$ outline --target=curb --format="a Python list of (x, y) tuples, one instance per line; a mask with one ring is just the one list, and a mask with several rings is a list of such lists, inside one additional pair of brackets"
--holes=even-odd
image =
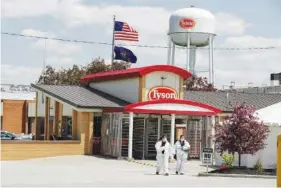
[(207, 176), (212, 177), (228, 177), (243, 178), (256, 178), (271, 179), (276, 179), (276, 176), (266, 175), (254, 175), (238, 174), (225, 174), (213, 173), (209, 173), (203, 172), (205, 173), (198, 173), (198, 176), (209, 177)]

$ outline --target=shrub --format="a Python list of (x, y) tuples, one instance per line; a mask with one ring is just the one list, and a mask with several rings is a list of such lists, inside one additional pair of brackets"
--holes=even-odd
[(235, 160), (235, 159), (234, 155), (230, 154), (222, 154), (222, 156), (221, 156), (223, 160), (222, 165), (228, 167), (228, 168), (232, 167)]
[(255, 171), (256, 169), (257, 174), (260, 174), (263, 170), (262, 162), (259, 158), (254, 166)]

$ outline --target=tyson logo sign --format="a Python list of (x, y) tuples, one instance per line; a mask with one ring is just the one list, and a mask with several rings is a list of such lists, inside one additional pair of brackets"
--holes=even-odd
[(160, 87), (155, 87), (151, 89), (150, 90), (148, 94), (148, 99), (151, 100), (155, 100), (172, 99), (177, 99), (178, 97), (178, 96), (177, 92), (173, 89), (169, 87), (165, 87), (159, 86)]
[(181, 19), (179, 22), (180, 27), (182, 27), (184, 29), (190, 29), (194, 27), (196, 23), (195, 21), (189, 18), (183, 18), (185, 19)]

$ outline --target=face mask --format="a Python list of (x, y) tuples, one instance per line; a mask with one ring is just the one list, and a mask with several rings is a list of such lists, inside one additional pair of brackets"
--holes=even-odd
[(167, 141), (165, 137), (162, 141), (165, 142)]
[(183, 137), (181, 140), (182, 141), (184, 141)]

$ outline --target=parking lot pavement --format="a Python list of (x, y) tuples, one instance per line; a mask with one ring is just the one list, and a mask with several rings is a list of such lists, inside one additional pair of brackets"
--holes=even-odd
[[(276, 187), (276, 180), (272, 179), (234, 178), (210, 177), (197, 177), (196, 175), (197, 169), (193, 169), (191, 163), (186, 166), (186, 174), (181, 176), (172, 174), (167, 177), (162, 175), (156, 176), (154, 167), (142, 165), (121, 160), (106, 159), (88, 156), (65, 156), (63, 157), (58, 157), (16, 161), (1, 161), (1, 186), (5, 187), (9, 186), (10, 187), (102, 187), (106, 186), (121, 187), (143, 187), (147, 186), (152, 187), (242, 187)], [(170, 165), (172, 169), (174, 164)]]

